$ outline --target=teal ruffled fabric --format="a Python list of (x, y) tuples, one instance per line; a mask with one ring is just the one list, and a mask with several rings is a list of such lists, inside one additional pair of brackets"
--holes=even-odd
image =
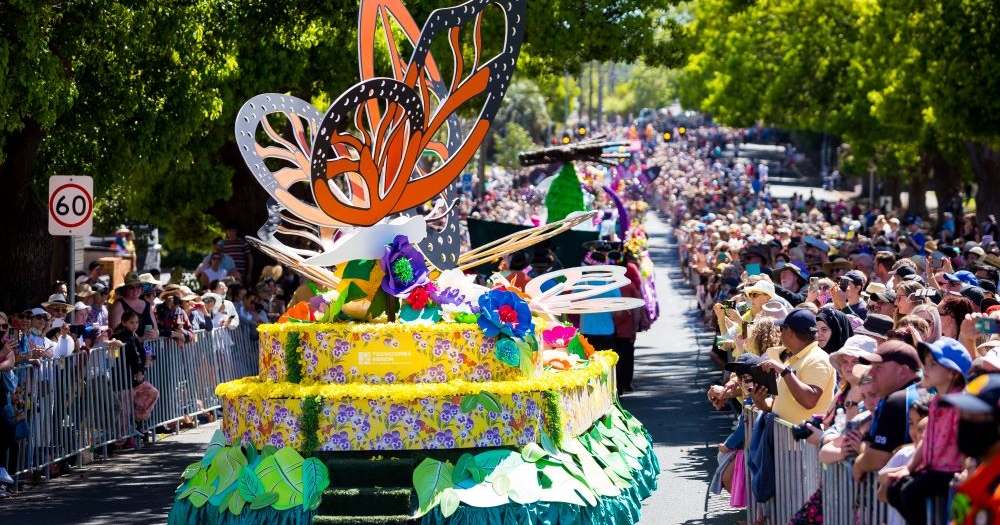
[(181, 500), (175, 500), (168, 516), (168, 525), (311, 525), (316, 511), (305, 511), (300, 508), (279, 511), (272, 508), (253, 510), (246, 506), (238, 517), (226, 511), (221, 513), (218, 507), (208, 504), (196, 509), (187, 499)]
[(451, 517), (445, 518), (437, 507), (422, 518), (421, 525), (576, 525), (584, 524), (605, 525), (632, 525), (641, 519), (641, 501), (649, 496), (657, 487), (657, 477), (660, 472), (659, 461), (652, 449), (652, 440), (644, 428), (647, 440), (650, 444), (640, 462), (642, 470), (633, 472), (632, 486), (615, 497), (600, 497), (598, 505), (593, 507), (554, 502), (540, 502), (524, 505), (509, 503), (501, 506), (484, 508), (461, 505)]

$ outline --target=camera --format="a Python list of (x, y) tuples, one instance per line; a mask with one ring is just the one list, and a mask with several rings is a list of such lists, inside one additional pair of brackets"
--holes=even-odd
[(794, 439), (801, 441), (809, 437), (812, 433), (809, 427), (810, 426), (819, 430), (822, 430), (821, 426), (823, 419), (823, 415), (813, 415), (811, 418), (798, 425), (791, 426), (791, 433)]
[(724, 309), (729, 309), (731, 310), (736, 309), (736, 301), (734, 300), (726, 300), (722, 302), (722, 305)]

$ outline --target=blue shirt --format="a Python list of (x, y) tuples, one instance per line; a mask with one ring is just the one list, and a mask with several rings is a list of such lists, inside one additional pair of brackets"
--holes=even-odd
[[(580, 332), (585, 335), (615, 335), (613, 312), (601, 312), (596, 313), (582, 314), (580, 322)], [(593, 298), (612, 297), (621, 297), (620, 289), (614, 289), (609, 291), (593, 297)]]

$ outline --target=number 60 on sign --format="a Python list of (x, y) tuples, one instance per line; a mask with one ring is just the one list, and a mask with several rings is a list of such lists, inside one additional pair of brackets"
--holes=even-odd
[(48, 204), (49, 220), (48, 227), (50, 235), (69, 236), (83, 236), (92, 234), (93, 218), (93, 182), (91, 177), (83, 176), (52, 176), (49, 181), (49, 197)]

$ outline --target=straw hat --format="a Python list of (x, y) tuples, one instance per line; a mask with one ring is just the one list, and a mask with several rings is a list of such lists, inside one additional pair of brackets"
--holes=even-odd
[(73, 310), (73, 305), (67, 301), (63, 294), (54, 294), (49, 297), (47, 301), (42, 303), (42, 306), (47, 309), (50, 308), (58, 308), (67, 312)]

